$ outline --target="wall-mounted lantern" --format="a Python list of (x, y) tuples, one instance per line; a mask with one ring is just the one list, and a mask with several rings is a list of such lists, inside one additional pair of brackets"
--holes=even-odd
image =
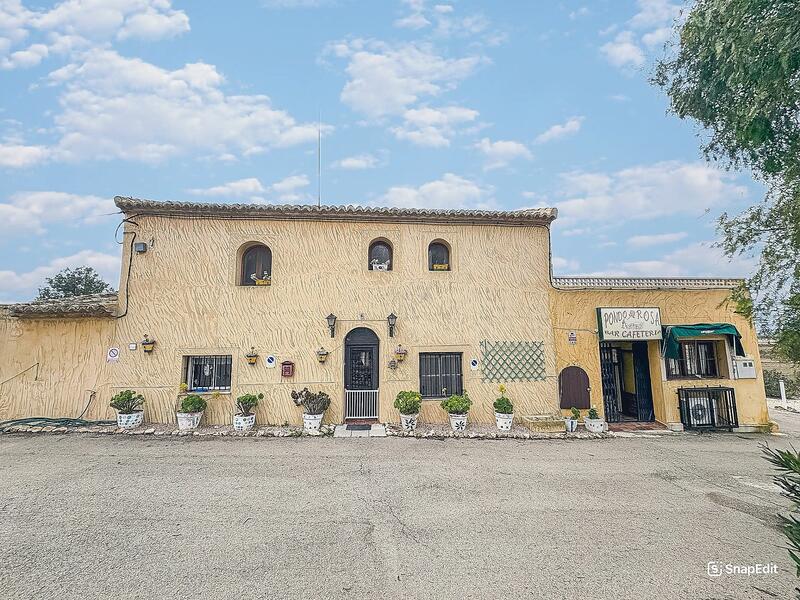
[(397, 317), (393, 312), (388, 315), (387, 320), (389, 328), (389, 336), (394, 337), (396, 323), (397, 321)]
[(335, 325), (337, 318), (332, 312), (326, 318), (329, 330), (330, 330), (330, 336), (331, 338), (335, 337)]
[(325, 363), (326, 360), (329, 354), (329, 353), (324, 347), (320, 347), (316, 352), (316, 355), (319, 363)]
[(154, 346), (156, 342), (154, 339), (150, 339), (148, 334), (146, 334), (141, 342), (141, 345), (145, 353), (152, 353)]
[(405, 359), (407, 354), (407, 351), (402, 345), (398, 345), (395, 349), (394, 353), (397, 361), (401, 362)]
[(253, 346), (250, 350), (245, 356), (249, 365), (254, 365), (258, 362), (257, 361), (259, 355)]

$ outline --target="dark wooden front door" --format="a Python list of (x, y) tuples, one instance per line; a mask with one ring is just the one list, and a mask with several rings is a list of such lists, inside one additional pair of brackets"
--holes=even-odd
[(559, 376), (559, 389), (560, 407), (563, 409), (569, 409), (573, 407), (580, 409), (586, 409), (590, 408), (590, 386), (588, 374), (582, 368), (575, 366), (570, 366), (562, 370)]

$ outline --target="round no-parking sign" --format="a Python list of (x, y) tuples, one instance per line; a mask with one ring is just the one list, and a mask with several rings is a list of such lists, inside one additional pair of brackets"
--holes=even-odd
[(110, 347), (107, 352), (107, 363), (117, 362), (119, 358), (120, 353), (120, 349), (117, 347)]

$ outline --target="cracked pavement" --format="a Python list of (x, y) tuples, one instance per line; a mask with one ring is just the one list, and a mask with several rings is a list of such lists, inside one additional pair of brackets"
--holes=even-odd
[[(716, 434), (594, 440), (481, 441), (381, 438), (199, 439), (85, 435), (0, 435), (0, 595), (4, 598), (68, 599), (105, 598), (522, 598), (790, 598), (796, 582), (775, 514), (788, 506), (771, 482), (769, 466), (760, 456), (759, 443), (782, 447), (800, 443), (800, 416), (773, 411), (786, 436)], [(739, 564), (777, 563), (777, 575), (707, 575), (708, 561)]]

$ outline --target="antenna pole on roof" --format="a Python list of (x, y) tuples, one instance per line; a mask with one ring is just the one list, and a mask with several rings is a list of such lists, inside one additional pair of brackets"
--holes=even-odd
[(318, 186), (318, 208), (321, 208), (321, 110), (318, 117), (318, 148), (317, 157), (318, 159), (317, 164)]

